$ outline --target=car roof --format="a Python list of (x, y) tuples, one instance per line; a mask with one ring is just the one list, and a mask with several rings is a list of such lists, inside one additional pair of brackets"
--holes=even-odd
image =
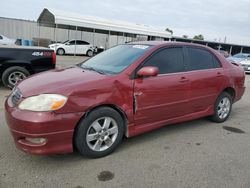
[(168, 41), (139, 41), (135, 42), (131, 42), (126, 44), (142, 45), (158, 46), (166, 46), (170, 45), (169, 46), (173, 45), (184, 46), (190, 46), (208, 48), (207, 46), (199, 44), (190, 43), (186, 42), (182, 42)]

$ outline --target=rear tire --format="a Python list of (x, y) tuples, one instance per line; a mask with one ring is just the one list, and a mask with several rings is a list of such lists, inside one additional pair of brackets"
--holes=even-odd
[(232, 96), (226, 92), (223, 92), (217, 99), (214, 108), (214, 115), (211, 116), (211, 120), (218, 123), (221, 123), (225, 121), (229, 118), (231, 112), (232, 106)]
[(87, 56), (92, 57), (94, 54), (92, 50), (88, 50), (87, 52)]
[(8, 87), (12, 89), (19, 81), (21, 81), (30, 75), (30, 73), (25, 68), (17, 66), (13, 66), (13, 67), (8, 68), (3, 72), (2, 77), (2, 81), (4, 85), (4, 86)]
[(107, 107), (103, 107), (94, 110), (88, 114), (85, 118), (81, 120), (77, 127), (75, 131), (74, 139), (74, 143), (76, 148), (80, 154), (92, 158), (98, 158), (103, 157), (113, 152), (117, 147), (120, 143), (123, 137), (124, 133), (124, 122), (120, 114), (115, 110), (111, 108)]
[(64, 55), (65, 54), (65, 50), (61, 48), (57, 49), (57, 54), (60, 55)]

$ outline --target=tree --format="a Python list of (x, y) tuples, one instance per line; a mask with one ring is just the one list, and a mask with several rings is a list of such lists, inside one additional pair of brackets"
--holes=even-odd
[(201, 34), (197, 35), (196, 34), (193, 38), (193, 39), (198, 40), (204, 40), (204, 36)]
[(173, 30), (172, 30), (168, 28), (167, 28), (164, 30), (171, 33), (171, 35), (173, 35)]
[(183, 35), (182, 37), (186, 39), (188, 38), (188, 35)]

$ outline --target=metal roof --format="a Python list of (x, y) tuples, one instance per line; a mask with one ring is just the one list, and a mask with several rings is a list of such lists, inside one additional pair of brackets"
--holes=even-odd
[(118, 32), (135, 34), (151, 36), (167, 38), (171, 38), (171, 33), (163, 30), (159, 28), (151, 26), (140, 24), (131, 23), (122, 21), (95, 17), (90, 16), (86, 16), (70, 12), (63, 11), (59, 10), (45, 8), (40, 15), (38, 19), (38, 23), (51, 24), (65, 25), (81, 27), (87, 28)]

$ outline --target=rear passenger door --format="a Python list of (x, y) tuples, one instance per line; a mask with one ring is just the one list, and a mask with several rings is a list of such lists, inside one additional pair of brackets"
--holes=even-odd
[(86, 54), (89, 48), (89, 43), (84, 41), (78, 40), (77, 39), (77, 44), (76, 49), (77, 47), (77, 53), (80, 54)]
[(190, 94), (189, 98), (191, 106), (192, 113), (206, 111), (211, 110), (219, 93), (221, 90), (222, 84), (224, 79), (223, 70), (219, 61), (211, 52), (203, 48), (195, 47), (185, 47), (185, 56), (188, 63), (188, 77), (190, 81)]

